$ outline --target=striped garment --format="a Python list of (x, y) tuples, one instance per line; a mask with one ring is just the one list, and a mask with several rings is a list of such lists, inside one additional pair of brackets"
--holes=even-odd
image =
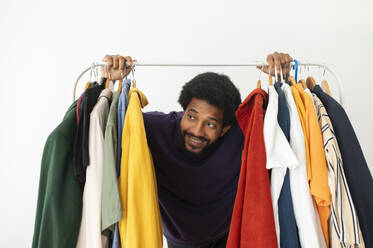
[(328, 181), (331, 192), (332, 199), (331, 206), (331, 216), (329, 222), (329, 230), (330, 246), (331, 248), (338, 247), (348, 248), (357, 247), (365, 247), (359, 224), (355, 209), (346, 180), (343, 168), (342, 158), (332, 124), (324, 106), (320, 99), (313, 93), (312, 96), (323, 138), (324, 148), (326, 159), (328, 166)]

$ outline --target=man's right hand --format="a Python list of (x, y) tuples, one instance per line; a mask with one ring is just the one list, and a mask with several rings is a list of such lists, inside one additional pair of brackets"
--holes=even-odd
[(108, 63), (108, 67), (102, 67), (101, 72), (103, 72), (100, 74), (111, 79), (112, 80), (118, 80), (130, 74), (133, 63), (137, 61), (135, 60), (134, 60), (129, 56), (124, 57), (119, 55), (107, 55), (101, 60)]

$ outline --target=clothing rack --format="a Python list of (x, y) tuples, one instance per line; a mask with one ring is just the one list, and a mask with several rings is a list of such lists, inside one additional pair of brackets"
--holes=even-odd
[[(244, 64), (195, 64), (173, 63), (137, 63), (133, 63), (133, 68), (138, 66), (159, 67), (216, 67), (250, 67), (265, 66), (268, 64), (262, 63), (257, 63), (259, 62), (254, 63)], [(315, 67), (322, 68), (326, 71), (330, 72), (336, 80), (338, 88), (339, 103), (343, 106), (342, 86), (340, 77), (330, 68), (324, 64), (312, 63), (303, 63), (298, 61), (298, 66)], [(98, 67), (103, 67), (107, 66), (107, 62), (99, 62), (101, 63), (94, 62), (91, 66), (84, 70), (79, 76), (76, 81), (74, 86), (73, 97), (73, 102), (75, 99), (77, 86), (80, 79), (85, 73)], [(291, 66), (295, 65), (295, 63), (291, 61)]]

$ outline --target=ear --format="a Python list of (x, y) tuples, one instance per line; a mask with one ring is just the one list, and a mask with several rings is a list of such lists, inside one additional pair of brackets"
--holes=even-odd
[(229, 125), (225, 126), (222, 130), (221, 135), (221, 137), (225, 135), (227, 131), (231, 128), (231, 125)]

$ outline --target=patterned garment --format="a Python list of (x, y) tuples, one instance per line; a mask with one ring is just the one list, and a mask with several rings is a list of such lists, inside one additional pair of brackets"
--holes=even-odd
[(322, 132), (324, 147), (328, 168), (328, 180), (331, 191), (332, 200), (331, 207), (331, 213), (329, 230), (330, 234), (330, 248), (339, 247), (347, 248), (354, 247), (365, 247), (355, 209), (346, 180), (343, 168), (343, 164), (341, 155), (332, 124), (324, 106), (320, 99), (314, 94), (311, 95), (317, 112), (319, 124)]

